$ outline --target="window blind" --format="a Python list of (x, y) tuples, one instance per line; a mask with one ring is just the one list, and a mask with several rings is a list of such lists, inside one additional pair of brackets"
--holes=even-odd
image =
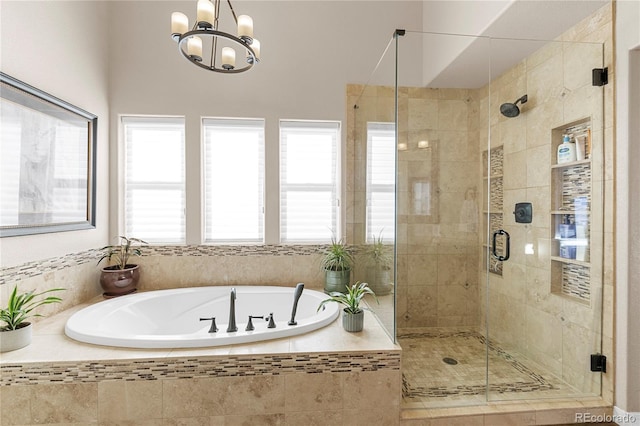
[(339, 235), (339, 156), (340, 122), (333, 122), (280, 121), (280, 230), (282, 242), (327, 242), (335, 235)]
[(124, 132), (125, 158), (124, 187), (124, 227), (127, 236), (139, 238), (151, 243), (185, 243), (185, 124), (183, 118), (158, 117), (122, 117)]
[(375, 237), (382, 236), (386, 243), (394, 241), (395, 225), (395, 181), (396, 165), (395, 128), (393, 123), (384, 123), (368, 122), (367, 127), (367, 162), (366, 185), (366, 228), (367, 242), (372, 242)]
[(204, 162), (204, 240), (209, 243), (234, 242), (264, 242), (264, 120), (254, 119), (221, 119), (207, 118), (203, 120)]

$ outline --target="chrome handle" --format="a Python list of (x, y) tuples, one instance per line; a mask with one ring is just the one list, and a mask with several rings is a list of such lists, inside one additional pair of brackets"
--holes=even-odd
[[(499, 261), (505, 261), (509, 259), (510, 255), (510, 235), (506, 231), (501, 229), (493, 233), (492, 246), (492, 253), (495, 258)], [(505, 245), (504, 256), (497, 254), (496, 244), (496, 240), (498, 235), (505, 235)]]

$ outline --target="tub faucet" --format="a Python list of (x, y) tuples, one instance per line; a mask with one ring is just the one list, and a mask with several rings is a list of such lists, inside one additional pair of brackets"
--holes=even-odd
[(289, 320), (288, 325), (291, 326), (297, 325), (297, 322), (295, 321), (295, 317), (297, 309), (298, 302), (301, 296), (304, 289), (304, 283), (298, 283), (296, 286), (294, 293), (294, 298), (291, 316), (290, 322)]
[(230, 295), (230, 307), (229, 320), (228, 327), (226, 331), (229, 332), (237, 332), (238, 328), (236, 324), (235, 311), (236, 289), (232, 287)]

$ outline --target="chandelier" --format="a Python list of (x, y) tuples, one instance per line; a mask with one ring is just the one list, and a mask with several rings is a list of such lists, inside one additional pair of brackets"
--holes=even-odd
[[(240, 73), (248, 70), (260, 61), (260, 42), (253, 37), (253, 19), (247, 15), (236, 15), (230, 0), (226, 1), (235, 22), (235, 35), (222, 30), (219, 24), (221, 0), (197, 0), (197, 17), (193, 26), (189, 31), (189, 18), (181, 12), (174, 12), (171, 16), (171, 28), (172, 38), (178, 43), (178, 47), (183, 56), (192, 63), (206, 70), (223, 73)], [(236, 61), (236, 49), (239, 49), (239, 54), (244, 56), (243, 60)]]

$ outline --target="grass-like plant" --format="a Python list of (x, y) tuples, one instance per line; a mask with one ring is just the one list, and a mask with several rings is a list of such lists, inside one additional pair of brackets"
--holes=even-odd
[(144, 241), (136, 238), (128, 238), (124, 236), (120, 236), (120, 245), (112, 245), (106, 246), (101, 249), (104, 253), (102, 257), (98, 261), (98, 265), (102, 260), (106, 259), (110, 262), (114, 259), (114, 265), (118, 267), (118, 269), (124, 269), (127, 267), (130, 256), (134, 255), (137, 256), (141, 256), (141, 249), (133, 246), (134, 243), (143, 244), (148, 244)]
[(341, 238), (339, 241), (332, 237), (329, 247), (325, 250), (323, 259), (322, 257), (321, 267), (326, 270), (337, 271), (342, 271), (350, 269), (354, 263), (354, 258), (348, 247)]
[(344, 306), (344, 311), (353, 314), (359, 314), (364, 308), (360, 307), (361, 302), (365, 295), (369, 294), (373, 296), (377, 303), (379, 302), (373, 290), (369, 288), (366, 282), (361, 283), (357, 282), (347, 287), (347, 293), (335, 292), (331, 292), (328, 299), (323, 300), (318, 307), (318, 311), (323, 308), (325, 304), (332, 302), (338, 303)]
[(32, 317), (41, 317), (42, 315), (32, 312), (37, 308), (42, 305), (61, 302), (62, 298), (55, 296), (50, 296), (38, 299), (41, 296), (51, 292), (65, 290), (64, 288), (54, 288), (35, 294), (33, 290), (25, 293), (18, 293), (16, 285), (8, 300), (7, 308), (0, 309), (0, 320), (7, 324), (0, 328), (1, 331), (8, 331), (17, 329), (28, 319)]
[(366, 252), (370, 258), (371, 261), (374, 265), (383, 267), (384, 268), (390, 268), (392, 263), (393, 258), (391, 252), (390, 247), (386, 246), (383, 241), (382, 232), (376, 237), (374, 234), (373, 239), (373, 243), (367, 246)]

